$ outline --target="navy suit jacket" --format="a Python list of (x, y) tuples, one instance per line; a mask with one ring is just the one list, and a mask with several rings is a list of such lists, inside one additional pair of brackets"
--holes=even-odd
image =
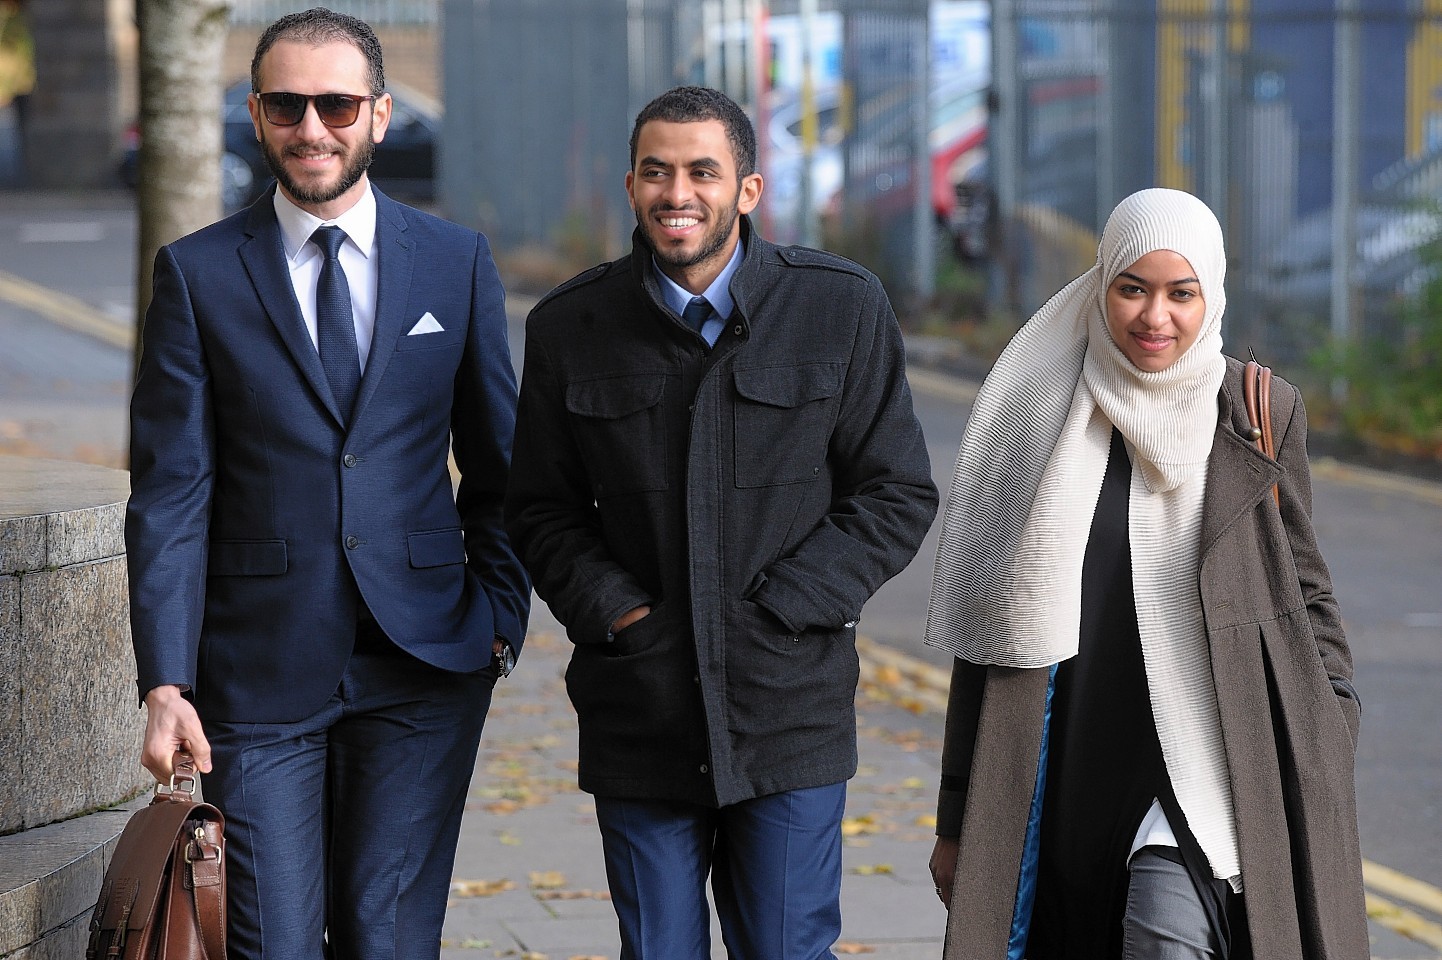
[[(140, 693), (162, 684), (188, 684), (203, 720), (286, 723), (312, 715), (336, 690), (356, 638), (357, 590), (385, 633), (399, 646), (436, 667), (467, 673), (488, 665), (495, 635), (520, 652), (529, 607), (530, 585), (502, 529), (502, 508), (515, 417), (516, 381), (509, 354), (503, 290), (485, 237), (390, 200), (376, 190), (379, 281), (374, 339), (348, 429), (343, 423), (294, 294), (271, 197), (160, 250), (131, 409), (132, 492), (126, 519), (132, 627)], [(427, 311), (444, 327), (442, 332), (407, 335)], [(446, 456), (451, 452), (462, 479), (454, 495)]]

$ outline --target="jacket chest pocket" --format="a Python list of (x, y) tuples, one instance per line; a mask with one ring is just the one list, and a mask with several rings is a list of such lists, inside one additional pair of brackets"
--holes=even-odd
[(735, 475), (737, 487), (755, 487), (812, 481), (821, 475), (835, 418), (845, 365), (839, 362), (818, 362), (734, 370), (734, 380), (738, 396), (734, 416)]
[(565, 392), (565, 404), (591, 479), (593, 492), (598, 499), (630, 493), (659, 491), (667, 489), (664, 408), (665, 375), (639, 374), (568, 383)]

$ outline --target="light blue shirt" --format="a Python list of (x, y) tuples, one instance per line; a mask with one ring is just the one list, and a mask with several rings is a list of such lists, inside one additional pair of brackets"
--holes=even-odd
[[(711, 306), (711, 312), (699, 331), (709, 346), (714, 346), (734, 308), (734, 301), (729, 290), (730, 281), (741, 264), (744, 254), (744, 246), (739, 240), (730, 260), (713, 282), (701, 294)], [(680, 316), (694, 295), (677, 284), (662, 271), (653, 256), (653, 269), (665, 304)]]

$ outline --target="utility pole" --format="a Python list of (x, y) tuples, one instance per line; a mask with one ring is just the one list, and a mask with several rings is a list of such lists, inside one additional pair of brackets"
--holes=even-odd
[[(1352, 339), (1358, 319), (1359, 307), (1355, 282), (1360, 123), (1360, 75), (1361, 41), (1359, 20), (1360, 0), (1336, 0), (1336, 22), (1334, 30), (1333, 159), (1331, 261), (1331, 334), (1335, 344), (1344, 344)], [(1333, 399), (1339, 403), (1345, 402), (1348, 386), (1345, 378), (1336, 377), (1331, 385)]]

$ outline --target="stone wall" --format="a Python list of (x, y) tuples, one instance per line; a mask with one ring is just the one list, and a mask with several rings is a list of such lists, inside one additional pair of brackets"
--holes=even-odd
[(137, 764), (145, 714), (137, 706), (129, 633), (123, 534), (124, 507), (129, 485), (127, 473), (97, 466), (0, 456), (0, 957), (46, 958), (83, 956), (84, 928), (114, 842), (129, 810), (104, 810), (138, 795), (152, 780)]

